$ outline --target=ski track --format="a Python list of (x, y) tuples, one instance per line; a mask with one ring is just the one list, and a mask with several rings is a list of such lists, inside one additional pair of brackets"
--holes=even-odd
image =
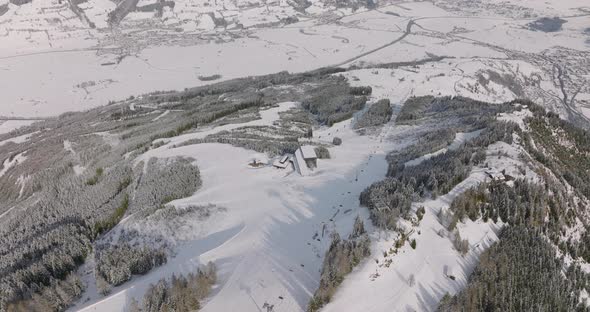
[[(436, 217), (440, 209), (446, 210), (454, 198), (468, 189), (488, 179), (483, 169), (475, 168), (469, 177), (458, 185), (449, 193), (436, 199), (414, 204), (415, 207), (424, 206), (426, 210), (424, 217), (409, 239), (416, 239), (417, 243), (416, 250), (412, 249), (409, 243), (405, 244), (396, 255), (388, 257), (393, 260), (389, 268), (377, 264), (374, 259), (378, 259), (380, 264), (384, 262), (383, 252), (394, 246), (396, 237), (391, 237), (380, 232), (372, 232), (372, 255), (347, 276), (331, 302), (322, 311), (328, 312), (337, 311), (434, 311), (443, 295), (447, 292), (452, 295), (465, 287), (469, 275), (477, 263), (480, 253), (497, 240), (501, 224), (485, 223), (480, 220), (473, 222), (469, 220), (458, 225), (461, 236), (469, 240), (470, 251), (463, 257), (455, 250), (449, 236), (441, 237), (436, 233), (442, 229), (446, 236), (448, 232)], [(412, 274), (415, 278), (415, 285), (410, 286), (408, 281)], [(444, 274), (445, 270), (456, 278), (452, 280)], [(369, 277), (376, 272), (380, 276), (374, 279)]]
[[(206, 238), (181, 246), (176, 256), (164, 265), (113, 290), (113, 294), (100, 300), (97, 296), (75, 308), (84, 311), (122, 311), (131, 298), (141, 299), (147, 283), (155, 283), (159, 278), (170, 277), (172, 273), (184, 273), (195, 270), (198, 265), (212, 261), (217, 264), (219, 284), (214, 290), (210, 299), (204, 303), (202, 311), (259, 311), (266, 302), (285, 311), (304, 311), (310, 297), (318, 286), (323, 255), (330, 243), (329, 232), (335, 230), (345, 237), (352, 228), (354, 217), (360, 215), (369, 229), (368, 210), (359, 206), (358, 195), (370, 184), (383, 178), (387, 167), (385, 159), (386, 152), (396, 147), (393, 143), (381, 143), (385, 137), (391, 134), (391, 125), (385, 126), (380, 135), (362, 137), (353, 132), (350, 120), (315, 131), (316, 140), (328, 143), (337, 135), (344, 141), (341, 146), (330, 148), (332, 159), (318, 161), (318, 167), (311, 176), (302, 177), (295, 173), (286, 175), (287, 171), (273, 168), (251, 169), (246, 165), (257, 153), (228, 145), (213, 143), (192, 145), (169, 149), (171, 145), (193, 138), (248, 125), (268, 125), (278, 118), (278, 112), (288, 109), (297, 103), (288, 102), (261, 112), (261, 119), (238, 125), (226, 125), (172, 139), (166, 145), (148, 152), (141, 159), (174, 157), (178, 156), (193, 157), (200, 169), (203, 185), (193, 196), (171, 202), (177, 206), (213, 204), (228, 209), (218, 226), (218, 230), (241, 228), (238, 232), (206, 250), (199, 247)], [(315, 233), (321, 233), (325, 223), (328, 231), (318, 241), (312, 239)]]

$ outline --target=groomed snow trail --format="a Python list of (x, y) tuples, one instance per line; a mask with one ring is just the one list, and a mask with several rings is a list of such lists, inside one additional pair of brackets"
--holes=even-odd
[[(141, 299), (148, 284), (176, 273), (185, 273), (196, 270), (197, 266), (212, 261), (218, 265), (218, 284), (208, 301), (203, 303), (202, 311), (260, 311), (265, 303), (283, 311), (304, 311), (311, 296), (318, 286), (323, 256), (330, 242), (329, 233), (336, 229), (343, 237), (347, 236), (357, 215), (361, 215), (369, 229), (368, 210), (359, 206), (359, 194), (370, 184), (383, 178), (387, 167), (385, 154), (396, 147), (383, 138), (390, 134), (391, 126), (386, 126), (380, 135), (361, 137), (351, 130), (350, 120), (313, 132), (318, 141), (330, 142), (335, 135), (343, 139), (342, 146), (330, 148), (332, 159), (318, 160), (318, 167), (310, 176), (302, 177), (294, 173), (269, 167), (254, 170), (247, 166), (248, 162), (259, 153), (228, 145), (213, 143), (193, 145), (170, 149), (171, 144), (240, 126), (270, 124), (278, 118), (278, 112), (292, 107), (296, 103), (281, 103), (279, 107), (261, 112), (262, 119), (245, 124), (223, 126), (173, 139), (168, 145), (147, 152), (140, 160), (181, 156), (193, 157), (200, 168), (203, 185), (193, 196), (171, 202), (177, 206), (213, 204), (228, 209), (215, 222), (215, 227), (200, 239), (181, 245), (177, 255), (166, 264), (142, 277), (138, 277), (114, 290), (112, 295), (102, 299), (95, 298), (84, 304), (84, 311), (122, 311), (132, 298)], [(228, 231), (232, 232), (207, 248), (201, 248), (214, 236)]]
[[(383, 252), (395, 246), (395, 237), (382, 232), (373, 232), (372, 237), (372, 255), (351, 273), (345, 279), (331, 302), (322, 311), (328, 312), (345, 311), (389, 311), (434, 311), (445, 293), (455, 294), (465, 286), (469, 275), (478, 261), (479, 255), (497, 239), (501, 225), (479, 221), (473, 222), (469, 220), (465, 223), (459, 223), (457, 227), (462, 237), (469, 239), (469, 252), (463, 257), (455, 249), (446, 229), (440, 222), (437, 216), (440, 209), (447, 209), (454, 198), (468, 189), (484, 181), (487, 177), (482, 169), (475, 169), (468, 178), (458, 185), (449, 193), (436, 199), (417, 204), (425, 206), (426, 212), (418, 227), (414, 227), (410, 239), (416, 239), (416, 250), (412, 249), (407, 242), (396, 255), (387, 257), (393, 260), (389, 267), (383, 266), (384, 260)], [(415, 284), (410, 286), (411, 275), (415, 280)], [(443, 237), (438, 234), (442, 229)], [(454, 276), (454, 280), (448, 276)], [(377, 273), (378, 277), (373, 277)]]
[[(322, 310), (323, 312), (356, 311), (372, 312), (409, 311), (435, 311), (442, 297), (447, 293), (453, 295), (465, 287), (469, 276), (479, 261), (479, 256), (492, 244), (497, 241), (500, 230), (506, 224), (489, 222), (465, 220), (456, 225), (462, 239), (467, 239), (469, 243), (469, 252), (463, 256), (453, 246), (452, 236), (439, 216), (440, 211), (447, 211), (454, 198), (485, 181), (489, 181), (486, 168), (474, 167), (468, 177), (456, 186), (448, 193), (435, 199), (413, 204), (413, 209), (424, 205), (426, 213), (417, 227), (407, 222), (403, 223), (406, 233), (412, 231), (408, 241), (416, 240), (415, 251), (408, 242), (394, 255), (384, 258), (384, 253), (394, 247), (398, 236), (380, 231), (372, 232), (372, 255), (358, 266), (347, 276), (330, 303)], [(541, 180), (532, 168), (522, 162), (521, 155), (526, 152), (521, 145), (521, 139), (514, 133), (512, 145), (499, 141), (487, 147), (485, 163), (493, 170), (504, 171), (511, 176), (537, 182)], [(481, 130), (467, 133), (458, 133), (448, 149), (456, 149), (461, 144), (478, 136)], [(500, 119), (512, 121), (524, 127), (523, 119), (528, 115), (528, 108), (523, 111), (500, 115)], [(383, 265), (387, 259), (391, 260), (389, 267)]]

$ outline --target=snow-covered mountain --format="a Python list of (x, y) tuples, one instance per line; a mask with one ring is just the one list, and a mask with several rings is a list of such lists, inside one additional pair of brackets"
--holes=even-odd
[(579, 1), (439, 1), (429, 2), (317, 1), (251, 2), (219, 1), (0, 1), (0, 143), (0, 310), (143, 311), (398, 311), (561, 310), (588, 309), (589, 239), (589, 192), (590, 30), (590, 8)]

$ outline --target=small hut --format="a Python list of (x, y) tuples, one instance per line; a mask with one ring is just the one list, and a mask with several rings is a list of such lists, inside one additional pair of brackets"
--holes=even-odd
[(317, 167), (317, 156), (313, 146), (307, 146), (302, 146), (296, 150), (293, 159), (294, 159), (293, 163), (297, 172), (303, 176), (310, 174), (313, 169)]

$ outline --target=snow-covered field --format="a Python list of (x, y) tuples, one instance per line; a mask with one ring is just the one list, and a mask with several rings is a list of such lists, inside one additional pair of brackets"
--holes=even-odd
[(9, 142), (17, 143), (21, 143), (25, 142), (31, 138), (29, 137), (31, 137), (37, 133), (35, 131), (34, 133), (30, 133), (15, 137), (11, 138), (6, 140), (0, 141), (0, 146), (1, 146)]
[(7, 120), (5, 121), (0, 121), (0, 134), (3, 134), (19, 128), (25, 126), (29, 125), (35, 122), (34, 120)]
[[(267, 19), (259, 20), (261, 6), (219, 2), (212, 6), (202, 6), (189, 0), (176, 2), (174, 9), (166, 7), (161, 18), (133, 11), (114, 29), (105, 25), (106, 13), (114, 8), (113, 3), (103, 0), (92, 0), (79, 5), (96, 28), (91, 28), (60, 2), (51, 0), (28, 3), (20, 6), (9, 4), (7, 13), (0, 16), (0, 79), (3, 93), (0, 116), (40, 117), (56, 115), (68, 111), (80, 111), (139, 94), (160, 90), (181, 89), (209, 83), (198, 78), (219, 74), (224, 79), (278, 72), (282, 70), (298, 72), (331, 65), (368, 65), (377, 63), (421, 61), (434, 55), (444, 58), (415, 67), (406, 63), (392, 74), (405, 83), (434, 85), (429, 91), (437, 95), (443, 88), (439, 85), (454, 84), (456, 94), (467, 88), (474, 94), (492, 94), (499, 98), (511, 97), (507, 88), (478, 80), (478, 75), (489, 69), (514, 77), (519, 84), (533, 88), (528, 80), (539, 78), (544, 91), (524, 90), (527, 96), (550, 102), (563, 97), (553, 74), (553, 64), (581, 67), (569, 70), (573, 94), (579, 86), (588, 85), (587, 66), (588, 36), (584, 31), (588, 14), (578, 0), (556, 1), (542, 4), (532, 1), (513, 3), (527, 14), (517, 18), (500, 9), (501, 5), (490, 0), (470, 5), (455, 1), (442, 2), (439, 7), (427, 2), (382, 3), (377, 10), (338, 9), (317, 1), (301, 14), (283, 2), (265, 3)], [(526, 23), (546, 14), (562, 17), (566, 22), (561, 31), (548, 33), (529, 29)], [(587, 100), (590, 93), (587, 86), (579, 90), (575, 107), (589, 107)], [(577, 61), (566, 61), (552, 51), (558, 46), (570, 49), (569, 57), (577, 56)], [(205, 26), (213, 20), (209, 13), (225, 22), (224, 26)], [(288, 16), (297, 18), (297, 22), (285, 24), (274, 19)], [(196, 29), (188, 30), (192, 24), (197, 25)]]

